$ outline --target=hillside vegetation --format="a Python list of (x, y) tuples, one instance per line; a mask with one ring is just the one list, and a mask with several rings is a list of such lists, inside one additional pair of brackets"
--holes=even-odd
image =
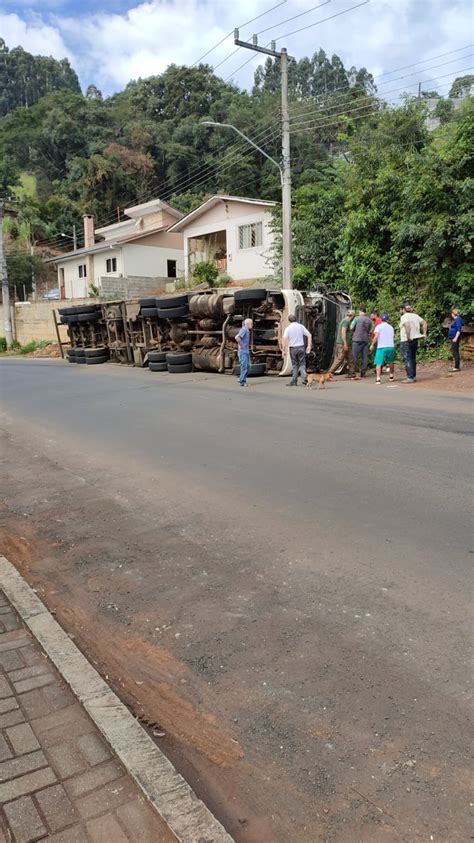
[[(373, 77), (365, 68), (345, 68), (339, 58), (320, 51), (291, 65), (291, 92), (295, 278), (300, 287), (320, 283), (347, 289), (360, 301), (391, 309), (400, 298), (410, 298), (434, 323), (455, 304), (472, 319), (472, 233), (474, 121), (470, 76), (456, 81), (448, 98), (437, 98), (436, 113), (441, 123), (433, 132), (427, 128), (427, 101), (406, 96), (396, 109), (379, 96)], [(34, 241), (58, 245), (61, 233), (82, 228), (82, 213), (93, 213), (99, 225), (115, 220), (129, 205), (158, 195), (187, 212), (211, 193), (220, 192), (279, 200), (280, 193), (278, 173), (272, 164), (229, 131), (202, 126), (203, 119), (232, 123), (262, 146), (272, 157), (280, 158), (278, 61), (269, 60), (257, 70), (251, 93), (221, 80), (209, 66), (185, 67), (171, 66), (161, 75), (130, 82), (124, 91), (105, 99), (93, 85), (83, 95), (69, 62), (31, 56), (20, 48), (9, 51), (0, 41), (0, 180), (3, 195), (15, 193), (19, 217), (9, 225), (10, 255), (16, 254), (16, 282), (28, 284), (31, 273), (25, 246)]]

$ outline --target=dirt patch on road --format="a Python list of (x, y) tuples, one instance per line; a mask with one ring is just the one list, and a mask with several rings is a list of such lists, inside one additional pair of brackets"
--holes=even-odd
[(464, 363), (460, 372), (454, 373), (449, 371), (452, 364), (446, 361), (439, 360), (431, 363), (426, 363), (418, 364), (417, 369), (417, 387), (444, 392), (458, 392), (474, 393), (474, 364), (470, 362)]

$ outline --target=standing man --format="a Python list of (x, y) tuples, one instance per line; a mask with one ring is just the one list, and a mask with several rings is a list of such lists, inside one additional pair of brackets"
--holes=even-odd
[(454, 364), (451, 370), (453, 372), (460, 372), (460, 356), (459, 347), (461, 335), (461, 331), (464, 324), (458, 309), (452, 309), (451, 314), (453, 320), (448, 331), (448, 339), (451, 343), (451, 348)]
[(401, 381), (405, 383), (416, 383), (416, 359), (419, 339), (427, 336), (427, 322), (414, 312), (409, 304), (402, 304), (400, 308), (400, 353), (406, 369), (406, 377)]
[(361, 366), (361, 378), (365, 378), (368, 364), (368, 347), (369, 337), (373, 329), (373, 324), (370, 318), (367, 317), (365, 308), (361, 307), (357, 317), (351, 322), (352, 340), (352, 352), (354, 360), (354, 366), (357, 367), (359, 355), (362, 359)]
[(243, 325), (236, 337), (238, 348), (238, 356), (240, 367), (240, 371), (239, 382), (240, 386), (244, 387), (248, 386), (247, 382), (247, 378), (250, 365), (250, 335), (253, 325), (253, 320), (249, 318), (244, 320)]
[[(312, 338), (310, 332), (301, 324), (296, 319), (295, 315), (289, 315), (288, 319), (290, 323), (283, 333), (283, 350), (289, 349), (290, 356), (292, 364), (292, 375), (290, 383), (286, 384), (288, 386), (297, 386), (298, 376), (301, 373), (302, 383), (304, 386), (307, 382), (306, 363), (306, 354), (311, 353), (312, 343)], [(305, 347), (305, 340), (307, 343)]]
[(354, 363), (352, 352), (352, 343), (351, 322), (355, 315), (354, 310), (349, 310), (344, 318), (340, 322), (338, 330), (335, 357), (334, 363), (329, 371), (332, 374), (345, 363), (347, 363), (348, 372), (347, 377), (353, 379), (355, 378)]
[(375, 329), (382, 321), (382, 317), (379, 316), (376, 310), (373, 310), (370, 315), (370, 317), (373, 323), (373, 329), (372, 336), (374, 339), (375, 333)]
[(376, 384), (381, 384), (381, 375), (383, 366), (388, 364), (390, 371), (389, 380), (394, 381), (394, 363), (395, 357), (394, 334), (394, 329), (389, 322), (389, 315), (384, 312), (379, 323), (374, 329), (374, 337), (369, 350), (373, 351), (375, 345), (377, 346), (374, 361), (376, 369)]

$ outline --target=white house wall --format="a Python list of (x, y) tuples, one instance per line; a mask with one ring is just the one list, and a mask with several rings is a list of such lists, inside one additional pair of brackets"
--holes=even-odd
[(122, 245), (124, 264), (124, 275), (141, 277), (164, 278), (168, 277), (167, 260), (175, 260), (177, 265), (177, 276), (181, 278), (184, 273), (184, 254), (182, 249), (138, 245), (130, 243)]
[[(98, 279), (106, 275), (119, 276), (124, 274), (123, 259), (122, 249), (108, 249), (107, 251), (96, 253), (94, 255), (94, 278)], [(107, 261), (114, 258), (116, 259), (117, 266), (116, 271), (109, 273), (107, 271)]]
[[(220, 204), (198, 218), (195, 223), (184, 229), (187, 253), (192, 251), (188, 241), (197, 238), (222, 230), (226, 230), (227, 250), (227, 271), (231, 278), (236, 281), (251, 280), (267, 276), (272, 273), (271, 259), (275, 235), (270, 229), (271, 213), (250, 205), (229, 202), (224, 210), (224, 203)], [(239, 226), (262, 222), (262, 246), (246, 249), (239, 249)]]
[(61, 279), (60, 268), (64, 269), (65, 298), (85, 298), (88, 294), (88, 286), (91, 279), (87, 278), (79, 278), (79, 266), (87, 264), (86, 258), (83, 257), (66, 261), (58, 265), (58, 287), (60, 287)]

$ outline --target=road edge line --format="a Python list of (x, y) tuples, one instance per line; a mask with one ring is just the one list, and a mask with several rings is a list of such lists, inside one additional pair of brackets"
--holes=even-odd
[(233, 839), (164, 754), (152, 740), (140, 724), (103, 679), (55, 619), (25, 579), (5, 556), (0, 555), (0, 587), (69, 686), (123, 765), (153, 807), (181, 843), (234, 843)]

